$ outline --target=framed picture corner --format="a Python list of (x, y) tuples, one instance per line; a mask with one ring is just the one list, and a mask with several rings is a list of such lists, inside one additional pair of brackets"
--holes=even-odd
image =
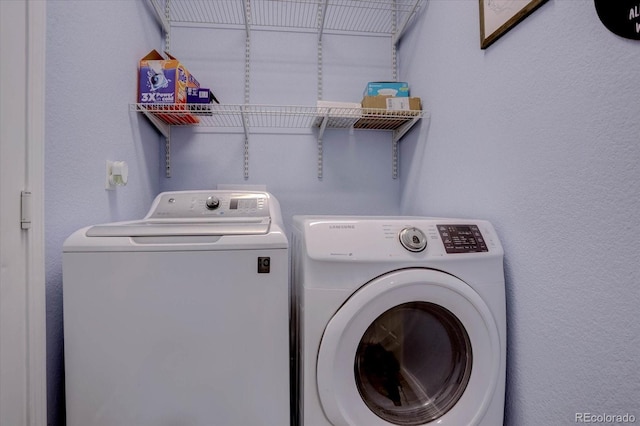
[(525, 18), (532, 13), (548, 0), (479, 0), (480, 36), (480, 45), (481, 49), (486, 49)]

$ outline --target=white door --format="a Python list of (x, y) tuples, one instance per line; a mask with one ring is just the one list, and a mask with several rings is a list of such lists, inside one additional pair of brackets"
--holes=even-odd
[(493, 397), (500, 375), (500, 345), (498, 329), (489, 309), (479, 295), (463, 281), (439, 271), (415, 268), (393, 272), (375, 279), (356, 292), (338, 311), (327, 325), (319, 349), (317, 365), (317, 386), (324, 412), (334, 425), (422, 425), (426, 424), (451, 425), (475, 425), (483, 417)]
[(44, 113), (45, 15), (45, 1), (0, 1), (0, 129), (0, 377), (0, 425), (23, 426), (46, 426), (45, 315), (43, 220), (42, 208), (43, 190)]

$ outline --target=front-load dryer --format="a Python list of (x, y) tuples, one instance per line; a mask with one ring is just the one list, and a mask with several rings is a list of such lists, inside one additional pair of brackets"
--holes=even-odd
[(365, 426), (395, 425), (494, 426), (503, 424), (505, 384), (506, 328), (505, 289), (502, 248), (492, 224), (482, 220), (397, 217), (373, 217), (295, 216), (292, 243), (292, 316), (295, 332), (292, 343), (294, 358), (294, 399), (295, 423), (306, 426), (334, 425)]
[(157, 196), (147, 216), (141, 220), (93, 226), (78, 230), (65, 241), (63, 257), (63, 289), (67, 426), (227, 426), (288, 425), (290, 421), (289, 369), (290, 365), (289, 338), (288, 239), (284, 231), (278, 201), (268, 193), (241, 191), (186, 191), (163, 193)]

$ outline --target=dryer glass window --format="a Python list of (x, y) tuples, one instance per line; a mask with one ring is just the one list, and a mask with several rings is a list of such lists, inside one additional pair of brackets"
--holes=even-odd
[(399, 425), (421, 425), (441, 417), (455, 405), (464, 392), (470, 378), (472, 363), (472, 350), (470, 340), (462, 323), (448, 310), (436, 304), (424, 302), (413, 302), (397, 306), (385, 312), (372, 323), (360, 341), (355, 358), (354, 373), (359, 392), (367, 406), (378, 416), (388, 422)]

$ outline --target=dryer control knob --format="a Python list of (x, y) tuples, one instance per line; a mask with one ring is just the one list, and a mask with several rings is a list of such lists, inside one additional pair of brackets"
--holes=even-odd
[(427, 239), (424, 233), (420, 229), (413, 227), (407, 227), (402, 230), (399, 234), (399, 238), (401, 243), (404, 248), (410, 251), (415, 252), (421, 252), (426, 248), (427, 244)]
[(218, 198), (214, 196), (209, 196), (206, 201), (205, 204), (206, 208), (210, 210), (214, 210), (218, 208), (220, 204), (220, 202)]

